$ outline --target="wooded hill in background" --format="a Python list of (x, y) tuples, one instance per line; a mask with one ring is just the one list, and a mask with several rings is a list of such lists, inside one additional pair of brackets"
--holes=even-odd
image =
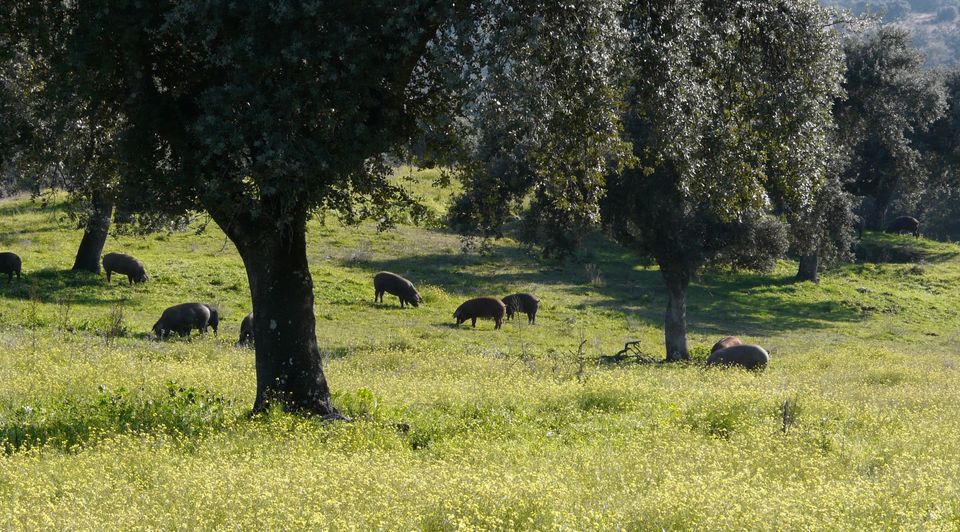
[(960, 59), (960, 0), (823, 0), (823, 4), (849, 9), (855, 14), (873, 14), (880, 17), (884, 23), (891, 23), (910, 31), (914, 37), (914, 45), (925, 52), (929, 66), (953, 64)]

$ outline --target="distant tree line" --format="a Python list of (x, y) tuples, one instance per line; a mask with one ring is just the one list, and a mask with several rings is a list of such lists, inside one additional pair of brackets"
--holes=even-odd
[(884, 16), (884, 22), (891, 22), (905, 18), (911, 14), (930, 14), (939, 16), (942, 9), (960, 6), (960, 2), (956, 0), (827, 0), (825, 4), (838, 6), (848, 9), (855, 14), (875, 14)]
[(857, 16), (866, 16), (911, 32), (912, 45), (925, 53), (927, 65), (950, 65), (960, 61), (960, 0), (823, 0), (824, 4), (848, 9)]

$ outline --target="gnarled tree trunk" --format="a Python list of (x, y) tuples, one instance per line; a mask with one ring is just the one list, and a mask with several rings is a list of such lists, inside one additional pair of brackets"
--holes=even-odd
[(101, 264), (100, 260), (108, 234), (113, 207), (113, 202), (101, 194), (97, 193), (92, 196), (91, 207), (82, 239), (77, 252), (72, 270), (77, 271), (86, 271), (97, 273), (101, 272)]
[(302, 215), (295, 223), (287, 224), (257, 223), (228, 226), (221, 224), (237, 246), (246, 267), (253, 303), (257, 385), (253, 411), (258, 412), (265, 410), (277, 403), (287, 410), (333, 418), (343, 418), (333, 405), (323, 369), (315, 332), (314, 299), (312, 279), (306, 256), (306, 216)]
[(798, 272), (796, 278), (797, 281), (811, 281), (815, 283), (819, 283), (818, 267), (819, 263), (818, 255), (814, 254), (812, 255), (800, 256)]
[(661, 266), (661, 272), (667, 288), (668, 298), (664, 327), (666, 354), (666, 361), (690, 360), (687, 342), (686, 331), (686, 306), (687, 292), (690, 276), (687, 272), (681, 270), (665, 269)]

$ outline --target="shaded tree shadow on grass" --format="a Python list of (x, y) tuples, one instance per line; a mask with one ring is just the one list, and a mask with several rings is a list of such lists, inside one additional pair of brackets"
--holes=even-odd
[(707, 275), (693, 287), (688, 308), (693, 331), (720, 335), (741, 334), (753, 336), (770, 336), (786, 331), (826, 329), (835, 323), (848, 323), (860, 321), (864, 318), (858, 310), (834, 300), (797, 301), (795, 296), (807, 290), (819, 290), (815, 285), (808, 283), (797, 283), (792, 275), (773, 277), (768, 275), (740, 273), (734, 278), (734, 274)]
[[(465, 298), (485, 295), (504, 296), (533, 285), (546, 286), (579, 299), (569, 307), (576, 310), (603, 309), (641, 320), (655, 327), (662, 328), (667, 298), (661, 275), (656, 267), (645, 267), (635, 254), (606, 239), (595, 239), (594, 243), (577, 257), (561, 264), (538, 261), (518, 249), (500, 246), (490, 256), (466, 256), (459, 254), (413, 254), (393, 259), (363, 261), (349, 265), (375, 272), (381, 270), (392, 271), (409, 278), (417, 286), (436, 285), (449, 294), (461, 295)], [(690, 332), (721, 335), (736, 334), (767, 336), (790, 330), (829, 328), (830, 323), (861, 321), (862, 313), (837, 301), (798, 301), (796, 295), (804, 290), (818, 290), (814, 286), (796, 283), (793, 277), (749, 272), (707, 272), (692, 282), (688, 294), (688, 327)], [(595, 265), (601, 278), (593, 283), (584, 268), (588, 264)]]
[[(533, 284), (542, 285), (560, 285), (571, 283), (571, 271), (567, 268), (542, 264), (534, 270), (523, 270), (524, 266), (530, 267), (534, 262), (531, 258), (521, 253), (506, 255), (474, 256), (434, 254), (412, 255), (395, 259), (365, 261), (352, 263), (346, 266), (368, 270), (371, 275), (382, 270), (391, 271), (407, 278), (422, 292), (425, 286), (441, 287), (446, 293), (465, 297), (498, 296), (503, 297)], [(477, 272), (470, 269), (484, 269), (490, 272)]]
[[(831, 322), (847, 322), (860, 321), (863, 317), (857, 310), (835, 301), (798, 301), (794, 295), (805, 290), (818, 290), (813, 285), (797, 283), (792, 275), (785, 276), (753, 272), (707, 271), (692, 281), (688, 290), (687, 313), (688, 332), (695, 333), (726, 335), (737, 334), (767, 336), (788, 330), (821, 329), (829, 327)], [(598, 286), (571, 286), (564, 290), (575, 295), (600, 295), (578, 305), (579, 308), (593, 307), (622, 312), (626, 316), (639, 319), (662, 329), (667, 302), (667, 293), (659, 270), (655, 267), (635, 268), (641, 261), (619, 250), (608, 248), (596, 253), (601, 268), (620, 263), (620, 267), (610, 268), (604, 283)], [(633, 262), (623, 267), (624, 260)]]
[[(10, 251), (16, 253), (22, 257), (28, 253), (35, 237), (41, 234), (48, 233), (53, 233), (62, 234), (66, 229), (55, 225), (46, 225), (41, 227), (31, 227), (28, 229), (19, 230), (0, 235), (0, 251)], [(26, 241), (30, 243), (25, 250), (23, 246), (17, 247), (22, 241)], [(26, 270), (30, 264), (24, 264)], [(75, 227), (68, 230), (73, 231)]]
[(65, 398), (58, 402), (45, 405), (19, 405), (13, 411), (0, 416), (0, 450), (9, 455), (22, 449), (44, 446), (50, 446), (64, 450), (75, 450), (77, 446), (94, 442), (114, 434), (146, 432), (159, 432), (178, 437), (201, 437), (213, 431), (224, 430), (229, 424), (233, 402), (209, 390), (202, 390), (169, 381), (165, 393), (147, 396), (141, 393), (133, 393), (123, 388), (110, 390), (101, 386), (95, 395)]
[(43, 303), (53, 303), (67, 301), (73, 304), (96, 305), (107, 305), (115, 303), (122, 299), (111, 293), (109, 287), (105, 283), (105, 278), (101, 275), (91, 273), (68, 270), (42, 269), (24, 273), (20, 280), (14, 278), (12, 282), (7, 282), (6, 276), (0, 276), (0, 297), (8, 299), (28, 300), (32, 297), (31, 290), (35, 282), (37, 299)]
[(9, 217), (26, 214), (31, 212), (42, 213), (65, 213), (75, 208), (71, 202), (66, 200), (55, 200), (44, 203), (37, 200), (31, 200), (28, 194), (22, 194), (9, 197), (0, 197), (0, 217)]
[(950, 261), (960, 255), (955, 248), (945, 243), (926, 239), (918, 239), (910, 235), (898, 235), (867, 231), (854, 250), (858, 263), (887, 263), (904, 264), (924, 261), (933, 263)]
[[(401, 307), (398, 298), (389, 294), (384, 294), (384, 302), (374, 302), (372, 296), (368, 299), (363, 299), (361, 305), (364, 307), (384, 311), (409, 312), (414, 312), (418, 308), (411, 305), (406, 305), (405, 307)], [(357, 305), (351, 302), (350, 305)]]

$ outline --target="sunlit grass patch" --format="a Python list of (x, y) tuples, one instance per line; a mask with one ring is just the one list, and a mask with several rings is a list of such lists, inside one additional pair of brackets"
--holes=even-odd
[[(249, 417), (255, 387), (254, 350), (234, 347), (241, 319), (250, 309), (246, 277), (237, 253), (218, 230), (109, 239), (109, 250), (130, 250), (145, 262), (153, 280), (135, 287), (68, 271), (81, 233), (59, 217), (56, 204), (43, 209), (23, 198), (0, 202), (0, 231), (25, 259), (25, 280), (0, 284), (0, 529), (122, 528), (481, 529), (843, 529), (958, 528), (960, 522), (960, 416), (955, 411), (960, 401), (960, 268), (953, 245), (897, 236), (930, 251), (923, 264), (853, 264), (830, 269), (819, 284), (792, 282), (797, 264), (784, 260), (771, 274), (709, 271), (692, 284), (688, 310), (693, 364), (597, 365), (597, 356), (613, 354), (630, 340), (651, 357), (662, 357), (664, 295), (656, 268), (636, 265), (629, 252), (602, 240), (567, 262), (541, 263), (508, 238), (495, 244), (485, 257), (463, 248), (454, 234), (406, 225), (382, 235), (369, 223), (356, 227), (310, 222), (309, 253), (315, 286), (318, 339), (335, 403), (355, 421), (336, 424), (275, 411)], [(451, 313), (465, 298), (529, 290), (543, 301), (536, 326), (516, 319), (495, 332), (489, 322), (455, 329)], [(148, 331), (164, 307), (186, 301), (215, 302), (225, 316), (220, 335), (157, 342)], [(768, 348), (773, 359), (764, 372), (705, 368), (700, 363), (716, 340), (731, 333)], [(425, 301), (419, 308), (400, 309), (395, 299), (373, 303), (372, 276), (385, 268), (413, 279)], [(444, 204), (425, 173), (410, 183), (411, 190)], [(585, 265), (600, 271), (603, 283), (594, 282)]]

